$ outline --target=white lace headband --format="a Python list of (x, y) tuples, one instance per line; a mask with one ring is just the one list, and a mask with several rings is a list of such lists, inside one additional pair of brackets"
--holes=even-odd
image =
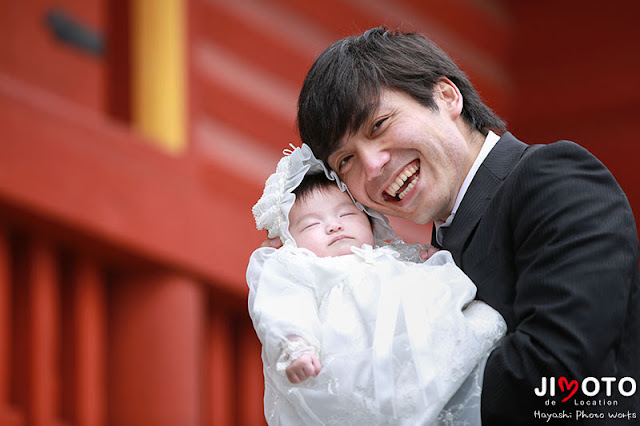
[(269, 238), (279, 237), (284, 244), (296, 244), (288, 230), (289, 222), (288, 218), (289, 212), (295, 201), (295, 196), (293, 192), (303, 180), (306, 174), (324, 172), (328, 179), (336, 182), (338, 186), (343, 192), (347, 191), (358, 208), (364, 211), (373, 219), (376, 242), (395, 238), (395, 234), (389, 225), (387, 218), (375, 211), (365, 207), (353, 199), (345, 184), (340, 180), (335, 172), (327, 168), (324, 163), (317, 159), (309, 147), (304, 143), (300, 148), (290, 144), (291, 148), (283, 151), (284, 156), (278, 163), (275, 173), (267, 179), (262, 196), (252, 209), (258, 230), (267, 229)]

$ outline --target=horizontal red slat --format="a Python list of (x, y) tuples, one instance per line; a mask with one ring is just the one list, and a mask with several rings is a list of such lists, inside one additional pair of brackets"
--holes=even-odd
[(195, 117), (201, 116), (212, 117), (228, 126), (237, 129), (238, 133), (243, 133), (255, 140), (263, 143), (268, 146), (280, 149), (292, 142), (297, 142), (298, 138), (295, 123), (295, 109), (292, 107), (292, 115), (286, 118), (279, 114), (275, 114), (267, 109), (268, 105), (262, 105), (245, 98), (238, 96), (235, 92), (214, 81), (202, 81), (196, 81), (199, 92), (198, 96), (201, 100), (201, 104), (193, 107), (198, 110), (193, 112)]
[(426, 24), (422, 28), (428, 31), (431, 26), (441, 30), (434, 34), (437, 42), (447, 43), (447, 39), (452, 38), (462, 41), (471, 48), (478, 51), (480, 55), (491, 58), (498, 62), (503, 62), (507, 59), (513, 30), (513, 21), (506, 9), (495, 2), (487, 1), (449, 0), (445, 2), (437, 0), (401, 0), (393, 3), (392, 7), (397, 8), (397, 3), (403, 4), (409, 7), (414, 14), (411, 18), (414, 22), (422, 22)]
[(209, 182), (201, 175), (198, 163), (189, 157), (177, 158), (164, 154), (130, 131), (76, 106), (0, 75), (0, 128), (4, 129), (0, 144), (0, 203), (12, 211), (28, 214), (29, 220), (51, 222), (68, 237), (108, 248), (117, 253), (157, 262), (202, 277), (226, 290), (239, 295), (245, 294), (245, 269), (250, 252), (263, 240), (263, 235), (255, 231), (250, 211), (257, 188), (239, 180), (235, 181), (231, 171), (223, 177), (234, 184), (235, 194), (219, 194), (212, 190)]
[[(212, 2), (198, 2), (193, 5), (192, 21), (192, 40), (194, 44), (205, 41), (214, 42), (237, 55), (261, 70), (283, 78), (297, 85), (301, 84), (304, 77), (314, 58), (314, 54), (309, 50), (304, 50), (294, 45), (294, 41), (287, 38), (278, 27), (259, 27), (250, 21), (246, 14), (233, 13), (225, 2), (220, 3)], [(254, 7), (247, 4), (247, 8)]]

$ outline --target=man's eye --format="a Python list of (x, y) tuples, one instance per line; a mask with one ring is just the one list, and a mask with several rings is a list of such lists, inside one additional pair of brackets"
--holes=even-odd
[(389, 117), (384, 117), (377, 121), (373, 126), (371, 130), (372, 135), (373, 134), (377, 132), (383, 124), (388, 118)]
[(341, 171), (348, 163), (351, 160), (352, 156), (350, 155), (348, 156), (346, 156), (339, 161), (338, 166), (338, 171)]

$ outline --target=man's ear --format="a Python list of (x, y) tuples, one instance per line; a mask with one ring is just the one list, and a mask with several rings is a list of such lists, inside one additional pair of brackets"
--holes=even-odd
[(438, 107), (448, 114), (453, 119), (455, 119), (461, 115), (463, 104), (463, 98), (458, 88), (452, 81), (445, 77), (441, 77), (435, 85), (433, 91), (434, 99), (438, 105)]

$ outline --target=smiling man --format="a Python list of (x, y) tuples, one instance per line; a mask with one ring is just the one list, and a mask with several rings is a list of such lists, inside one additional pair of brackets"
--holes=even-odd
[[(447, 218), (454, 206), (456, 195), (480, 150), (484, 140), (484, 135), (469, 133), (462, 120), (454, 121), (462, 109), (462, 98), (456, 86), (449, 79), (443, 78), (435, 84), (434, 98), (438, 111), (426, 108), (407, 94), (396, 90), (382, 89), (380, 93), (379, 104), (369, 121), (364, 123), (355, 133), (344, 136), (335, 150), (327, 157), (328, 164), (347, 182), (354, 196), (361, 202), (383, 213), (404, 217), (420, 224), (426, 224), (434, 219)], [(463, 135), (475, 139), (469, 144)]]
[[(323, 161), (338, 173), (358, 201), (385, 214), (407, 218), (419, 224), (434, 223), (434, 243), (450, 251), (457, 263), (478, 286), (478, 298), (497, 309), (505, 318), (510, 332), (486, 362), (482, 398), (483, 423), (488, 425), (537, 423), (536, 411), (562, 412), (561, 398), (552, 409), (533, 391), (545, 378), (562, 377), (580, 382), (589, 377), (640, 378), (640, 283), (638, 239), (633, 215), (625, 195), (609, 171), (592, 155), (574, 143), (563, 141), (545, 145), (527, 145), (505, 131), (504, 122), (485, 106), (463, 72), (442, 51), (422, 35), (397, 33), (378, 28), (336, 42), (321, 54), (308, 73), (298, 100), (298, 124), (301, 137)], [(616, 401), (618, 411), (628, 410), (640, 416), (639, 395), (609, 395), (600, 395)], [(592, 413), (607, 413), (607, 405), (593, 408)]]

